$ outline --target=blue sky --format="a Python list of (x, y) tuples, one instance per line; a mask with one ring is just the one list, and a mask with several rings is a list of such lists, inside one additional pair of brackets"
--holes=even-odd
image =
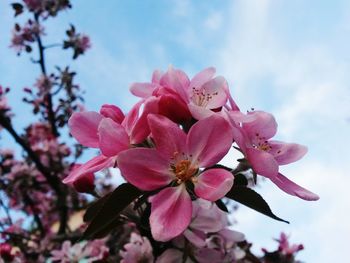
[[(69, 62), (70, 55), (50, 50), (48, 61), (52, 68), (55, 62), (62, 66), (68, 61), (72, 68), (78, 71), (78, 82), (86, 92), (86, 108), (96, 110), (104, 103), (111, 103), (121, 106), (126, 112), (136, 100), (129, 95), (128, 88), (130, 83), (136, 81), (149, 81), (153, 69), (165, 69), (171, 64), (186, 71), (190, 76), (208, 66), (216, 66), (218, 74), (227, 77), (233, 95), (242, 110), (253, 108), (269, 111), (275, 115), (279, 124), (277, 139), (304, 144), (309, 147), (309, 154), (301, 161), (281, 169), (285, 175), (320, 195), (320, 202), (308, 203), (286, 195), (268, 182), (262, 184), (258, 191), (262, 193), (278, 215), (291, 221), (290, 225), (279, 223), (242, 207), (235, 216), (238, 221), (236, 229), (245, 233), (257, 250), (262, 246), (270, 248), (275, 247), (270, 237), (276, 237), (281, 230), (291, 233), (293, 242), (303, 242), (306, 248), (299, 257), (306, 262), (340, 262), (348, 257), (347, 247), (349, 242), (350, 228), (349, 176), (347, 172), (350, 162), (349, 152), (350, 116), (350, 5), (349, 1), (301, 0), (289, 1), (285, 0), (195, 1), (178, 0), (168, 1), (97, 1), (75, 0), (73, 9), (63, 13), (56, 19), (48, 21), (46, 43), (54, 43), (62, 37), (69, 23), (74, 23), (79, 31), (85, 32), (91, 37), (93, 48), (77, 62)], [(8, 48), (13, 20), (8, 0), (0, 2), (0, 84), (12, 87), (11, 102), (18, 114), (16, 121), (18, 127), (28, 122), (29, 113), (18, 99), (22, 87), (34, 84), (38, 69), (30, 64), (25, 56), (17, 58)], [(12, 145), (11, 141), (4, 133), (1, 146)]]

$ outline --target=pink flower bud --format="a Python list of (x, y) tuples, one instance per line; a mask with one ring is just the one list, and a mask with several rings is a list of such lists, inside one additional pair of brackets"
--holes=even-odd
[(11, 253), (12, 249), (12, 246), (10, 244), (4, 243), (2, 244), (0, 244), (0, 257), (6, 261), (6, 262), (10, 262), (14, 259), (14, 255)]

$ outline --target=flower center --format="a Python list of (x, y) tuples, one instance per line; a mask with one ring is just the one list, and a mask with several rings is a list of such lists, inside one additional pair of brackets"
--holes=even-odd
[(210, 93), (206, 93), (204, 88), (199, 89), (194, 87), (192, 89), (192, 95), (191, 100), (197, 105), (202, 107), (206, 107), (211, 99), (215, 96), (218, 95), (218, 92)]
[(272, 148), (271, 146), (265, 138), (266, 137), (262, 137), (258, 134), (260, 133), (256, 133), (256, 142), (254, 146), (256, 148), (260, 150), (265, 151), (267, 152), (271, 150)]
[(178, 180), (176, 181), (179, 183), (184, 182), (191, 179), (197, 173), (198, 169), (199, 168), (191, 166), (191, 161), (187, 160), (182, 160), (178, 162), (177, 162), (173, 168), (173, 170)]

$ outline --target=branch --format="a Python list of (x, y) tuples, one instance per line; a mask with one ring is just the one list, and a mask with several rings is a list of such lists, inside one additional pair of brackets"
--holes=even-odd
[(46, 232), (41, 220), (37, 213), (35, 211), (35, 205), (33, 201), (25, 191), (23, 194), (24, 199), (23, 201), (27, 204), (28, 204), (32, 211), (34, 218), (35, 221), (40, 232), (42, 238), (43, 237), (44, 237)]
[(29, 158), (33, 161), (37, 168), (43, 175), (46, 179), (48, 183), (57, 193), (61, 193), (61, 188), (60, 190), (59, 186), (61, 182), (56, 177), (52, 176), (51, 172), (42, 164), (39, 158), (36, 154), (30, 147), (23, 138), (19, 136), (12, 126), (11, 121), (10, 119), (2, 114), (0, 114), (0, 125), (8, 131), (15, 140), (25, 151), (27, 153)]
[[(52, 96), (50, 92), (48, 92), (46, 96), (47, 101), (48, 119), (51, 127), (52, 133), (55, 137), (58, 137), (59, 135), (56, 125), (56, 119), (55, 114), (53, 110)], [(39, 60), (38, 60), (43, 75), (47, 75), (45, 63), (45, 57), (44, 53), (45, 47), (43, 46), (40, 34), (36, 34), (36, 37), (38, 45), (39, 55)], [(37, 24), (38, 23), (39, 25), (39, 15), (35, 14), (34, 18)]]
[[(59, 189), (63, 191), (57, 192), (57, 205), (59, 209), (60, 213), (60, 225), (58, 233), (60, 234), (64, 234), (66, 230), (67, 226), (68, 216), (68, 208), (66, 204), (66, 191), (67, 191), (66, 187), (61, 184), (59, 185), (63, 186)], [(59, 135), (56, 124), (56, 118), (55, 113), (53, 110), (52, 94), (49, 90), (46, 96), (48, 116), (48, 120), (50, 124), (53, 135), (57, 138)], [(40, 35), (41, 34), (37, 34), (36, 37), (38, 45), (39, 55), (39, 62), (41, 70), (43, 75), (47, 75), (45, 60), (45, 52), (44, 54), (45, 47), (42, 42)], [(39, 15), (35, 13), (34, 18), (36, 23), (40, 24)], [(57, 175), (55, 178), (58, 179)]]

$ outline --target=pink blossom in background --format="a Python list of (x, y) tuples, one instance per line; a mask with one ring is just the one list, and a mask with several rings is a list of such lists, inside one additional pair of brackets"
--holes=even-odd
[(105, 245), (105, 242), (100, 240), (95, 240), (91, 241), (86, 241), (73, 244), (69, 241), (65, 241), (60, 249), (58, 249), (51, 251), (51, 255), (52, 255), (50, 259), (54, 262), (65, 263), (79, 262), (83, 262), (92, 263), (97, 261), (102, 260), (108, 255), (108, 249)]
[(132, 263), (139, 262), (148, 263), (152, 263), (154, 262), (154, 258), (151, 244), (147, 238), (133, 232), (130, 237), (130, 241), (126, 244), (124, 245), (124, 249), (119, 252), (121, 257), (122, 257), (121, 263)]

